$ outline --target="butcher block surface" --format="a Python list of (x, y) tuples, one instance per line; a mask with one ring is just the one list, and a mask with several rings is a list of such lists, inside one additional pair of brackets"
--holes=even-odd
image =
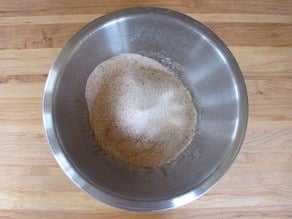
[[(233, 218), (237, 217), (252, 218), (274, 217), (273, 218), (292, 217), (292, 0), (285, 0), (234, 1), (166, 0), (125, 1), (119, 0), (108, 1), (74, 0), (31, 1), (1, 0), (0, 5), (0, 218), (140, 218), (193, 218), (197, 217), (212, 218)], [(185, 206), (165, 212), (147, 213), (132, 212), (113, 208), (94, 199), (75, 186), (63, 172), (52, 155), (45, 136), (42, 119), (42, 98), (45, 82), (51, 65), (61, 49), (73, 34), (89, 22), (104, 14), (115, 10), (135, 6), (154, 6), (168, 8), (187, 14), (208, 26), (223, 40), (233, 53), (242, 70), (247, 87), (249, 100), (249, 119), (246, 137), (241, 150), (233, 165), (215, 187), (199, 199)]]

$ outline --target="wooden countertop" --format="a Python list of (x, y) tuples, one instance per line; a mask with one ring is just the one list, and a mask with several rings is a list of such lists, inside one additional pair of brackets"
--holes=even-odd
[[(292, 217), (292, 0), (226, 1), (198, 1), (192, 0), (156, 1), (148, 0), (134, 4), (127, 0), (99, 1), (79, 0), (49, 1), (44, 0), (28, 1), (0, 0), (0, 217), (17, 218), (176, 218), (192, 218), (199, 216), (208, 218), (259, 217)], [(50, 67), (60, 50), (71, 36), (88, 22), (105, 13), (122, 8), (141, 5), (164, 7), (176, 10), (194, 17), (208, 26), (221, 37), (234, 54), (243, 72), (247, 86), (249, 98), (249, 122), (245, 142), (235, 162), (220, 182), (210, 191), (198, 200), (188, 205), (170, 211), (157, 213), (138, 213), (116, 209), (93, 199), (76, 187), (65, 175), (57, 164), (50, 150), (44, 134), (41, 109), (44, 84)]]

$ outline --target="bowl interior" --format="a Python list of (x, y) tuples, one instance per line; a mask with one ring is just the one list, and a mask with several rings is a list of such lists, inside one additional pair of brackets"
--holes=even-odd
[[(218, 169), (225, 159), (233, 160), (241, 144), (246, 127), (247, 107), (247, 101), (244, 84), (239, 68), (230, 52), (222, 42), (209, 30), (199, 23), (185, 16), (168, 11), (143, 10), (116, 13), (98, 19), (87, 26), (75, 35), (61, 53), (51, 71), (55, 73), (55, 78), (50, 81), (52, 88), (52, 112), (53, 128), (56, 135), (57, 142), (50, 142), (53, 150), (57, 146), (76, 174), (74, 177), (81, 178), (83, 183), (76, 183), (85, 190), (87, 183), (110, 196), (138, 202), (152, 202), (174, 198), (192, 190), (197, 191), (199, 195), (209, 189), (228, 168)], [(189, 147), (173, 162), (156, 169), (138, 169), (128, 168), (111, 161), (99, 147), (90, 128), (88, 111), (84, 95), (86, 82), (89, 75), (97, 65), (111, 57), (123, 53), (136, 53), (155, 59), (175, 72), (191, 92), (198, 114), (197, 131)], [(217, 174), (216, 180), (207, 182), (213, 174)]]

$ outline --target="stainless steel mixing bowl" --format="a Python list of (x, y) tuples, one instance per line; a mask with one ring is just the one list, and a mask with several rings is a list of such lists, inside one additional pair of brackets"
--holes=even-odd
[[(248, 104), (246, 88), (240, 69), (231, 53), (221, 40), (209, 29), (197, 21), (180, 13), (160, 8), (132, 8), (114, 12), (93, 21), (73, 36), (61, 52), (55, 62), (50, 71), (45, 88), (43, 107), (43, 116), (46, 133), (52, 151), (58, 163), (70, 179), (79, 187), (97, 199), (114, 206), (131, 210), (146, 211), (164, 210), (183, 205), (197, 199), (214, 185), (230, 166), (238, 153), (244, 139), (248, 117)], [(196, 133), (189, 147), (173, 162), (156, 169), (141, 169), (129, 168), (111, 161), (98, 145), (90, 128), (87, 108), (84, 95), (86, 81), (89, 75), (98, 64), (120, 53), (137, 53), (157, 60), (174, 71), (181, 79), (190, 91), (199, 114)]]

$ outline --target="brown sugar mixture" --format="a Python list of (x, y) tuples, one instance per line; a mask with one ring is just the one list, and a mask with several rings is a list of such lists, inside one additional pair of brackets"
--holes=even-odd
[(129, 164), (146, 167), (155, 167), (169, 162), (176, 157), (185, 149), (192, 139), (195, 132), (196, 116), (196, 111), (189, 92), (175, 74), (154, 60), (137, 54), (121, 54), (99, 64), (89, 77), (86, 85), (85, 96), (87, 101), (90, 117), (90, 122), (98, 142), (105, 152), (118, 160)]

